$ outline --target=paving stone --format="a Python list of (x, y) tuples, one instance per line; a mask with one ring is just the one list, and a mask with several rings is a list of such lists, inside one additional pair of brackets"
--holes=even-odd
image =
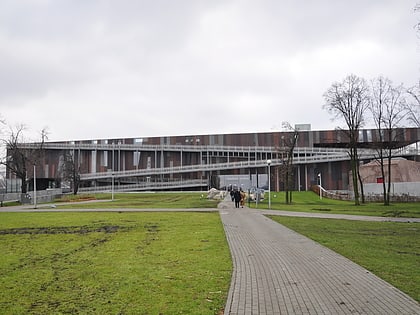
[(235, 209), (227, 200), (219, 210), (232, 255), (234, 268), (228, 298), (225, 309), (225, 315), (264, 314), (420, 314), (420, 305), (415, 300), (352, 261), (264, 216), (262, 211), (246, 208)]

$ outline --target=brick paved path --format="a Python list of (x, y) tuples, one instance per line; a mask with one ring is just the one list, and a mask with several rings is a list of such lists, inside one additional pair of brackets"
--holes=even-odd
[(234, 209), (229, 201), (220, 204), (220, 212), (233, 260), (234, 270), (224, 315), (243, 314), (404, 314), (420, 314), (420, 305), (413, 299), (358, 265), (313, 241), (265, 217), (261, 212), (247, 208)]

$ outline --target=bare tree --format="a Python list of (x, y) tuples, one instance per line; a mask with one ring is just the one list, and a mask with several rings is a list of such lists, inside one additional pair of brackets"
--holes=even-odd
[(0, 162), (0, 164), (4, 165), (6, 169), (16, 175), (21, 181), (21, 194), (27, 194), (27, 183), (28, 169), (33, 165), (37, 164), (42, 155), (43, 145), (47, 135), (46, 129), (41, 130), (41, 142), (32, 144), (31, 146), (24, 146), (29, 141), (25, 141), (24, 137), (25, 125), (19, 125), (13, 128), (9, 127), (8, 137), (2, 140), (7, 150), (6, 155)]
[[(390, 205), (391, 175), (391, 165), (393, 144), (398, 136), (398, 128), (401, 127), (401, 123), (407, 114), (403, 85), (394, 87), (391, 81), (383, 77), (378, 77), (372, 81), (372, 94), (370, 100), (370, 110), (377, 129), (379, 138), (376, 147), (378, 154), (377, 160), (380, 166), (382, 179), (383, 191), (383, 197), (384, 205)], [(385, 162), (387, 162), (387, 169), (385, 172)]]
[(298, 130), (292, 127), (289, 122), (282, 122), (282, 128), (288, 131), (293, 131), (287, 136), (282, 136), (282, 142), (280, 147), (278, 151), (283, 158), (283, 162), (280, 168), (281, 177), (283, 178), (285, 193), (285, 200), (286, 204), (292, 204), (292, 196), (294, 177), (294, 164), (293, 166), (294, 149), (296, 145), (298, 137)]
[(412, 87), (407, 90), (408, 96), (408, 100), (406, 104), (407, 116), (408, 114), (407, 119), (415, 126), (420, 128), (420, 82), (419, 80), (418, 85)]
[[(419, 80), (418, 84), (407, 90), (408, 93), (410, 97), (410, 99), (407, 103), (408, 116), (408, 120), (416, 126), (420, 128), (420, 80)], [(420, 3), (416, 3), (414, 10), (415, 13), (420, 13)], [(416, 30), (420, 35), (420, 20), (415, 26)]]
[(324, 107), (329, 113), (334, 115), (334, 118), (343, 119), (347, 126), (347, 130), (343, 130), (347, 136), (349, 141), (349, 151), (353, 185), (355, 204), (360, 206), (359, 183), (358, 185), (359, 173), (359, 161), (357, 148), (359, 132), (365, 121), (365, 113), (368, 108), (369, 102), (369, 89), (365, 79), (353, 75), (349, 75), (341, 82), (335, 82), (323, 95), (326, 102)]
[(70, 182), (71, 187), (74, 195), (77, 195), (80, 184), (80, 170), (78, 165), (76, 161), (75, 160), (74, 154), (68, 151), (64, 151), (62, 156), (62, 160), (60, 162), (59, 172), (63, 180)]

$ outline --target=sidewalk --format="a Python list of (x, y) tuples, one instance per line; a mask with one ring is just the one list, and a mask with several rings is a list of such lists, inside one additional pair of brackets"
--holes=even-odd
[(224, 201), (218, 206), (231, 252), (234, 267), (229, 294), (225, 309), (225, 315), (244, 314), (404, 314), (420, 314), (420, 306), (416, 301), (360, 266), (340, 255), (297, 233), (265, 217), (261, 211), (245, 208), (235, 209), (230, 201)]

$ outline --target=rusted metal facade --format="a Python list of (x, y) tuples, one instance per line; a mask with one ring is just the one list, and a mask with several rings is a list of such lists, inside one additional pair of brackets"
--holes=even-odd
[[(43, 188), (60, 185), (60, 168), (64, 154), (71, 154), (80, 174), (113, 173), (128, 171), (163, 169), (196, 165), (217, 165), (221, 163), (232, 163), (244, 161), (261, 161), (271, 159), (281, 161), (295, 132), (275, 132), (201, 135), (190, 135), (159, 137), (149, 137), (53, 142), (47, 143), (43, 158), (37, 165), (37, 178), (43, 183)], [(322, 184), (328, 190), (344, 190), (348, 188), (349, 160), (300, 163), (295, 165), (294, 172), (295, 181), (294, 190), (306, 190), (318, 182), (318, 174), (322, 174)], [(133, 183), (141, 181), (201, 179), (207, 183), (202, 189), (217, 185), (217, 175), (237, 174), (248, 175), (268, 172), (267, 168), (260, 165), (254, 167), (236, 168), (224, 168), (208, 170), (197, 169), (186, 172), (138, 175), (128, 177), (120, 176), (118, 182), (124, 184)], [(340, 130), (327, 130), (323, 131), (299, 131), (295, 148), (348, 148), (348, 138), (345, 132)], [(405, 128), (394, 131), (391, 143), (395, 149), (420, 142), (420, 128)], [(358, 147), (363, 148), (372, 148), (380, 142), (379, 132), (373, 128), (359, 131)], [(273, 190), (282, 190), (281, 171), (279, 164), (273, 165), (271, 181)], [(110, 179), (87, 180), (83, 181), (83, 186), (102, 185), (109, 184)], [(408, 157), (411, 159), (419, 159), (418, 153)], [(28, 174), (29, 179), (34, 174)]]

